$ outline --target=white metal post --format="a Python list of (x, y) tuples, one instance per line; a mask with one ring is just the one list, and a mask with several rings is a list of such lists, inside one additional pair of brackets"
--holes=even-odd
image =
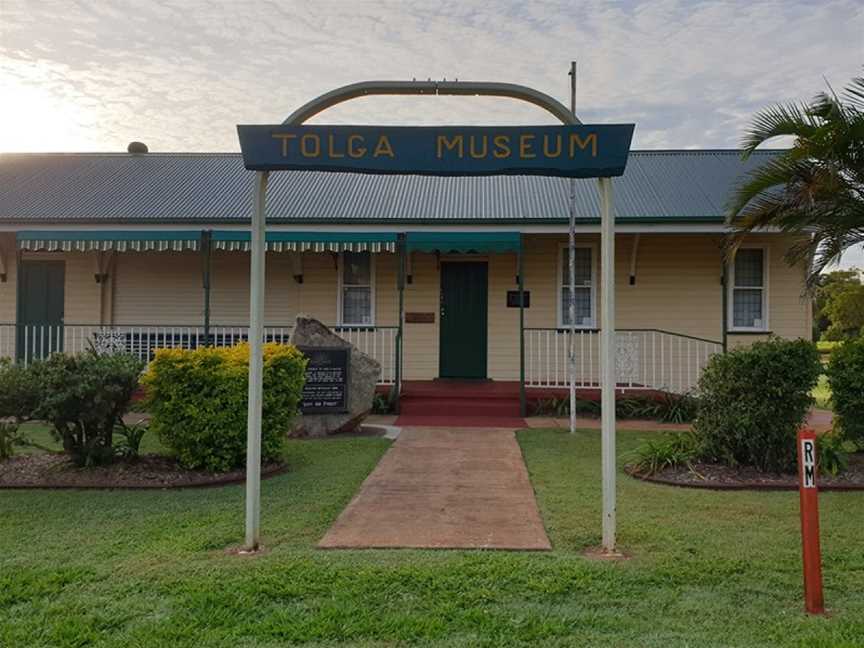
[[(568, 279), (569, 283), (568, 300), (568, 317), (569, 321), (568, 342), (568, 371), (569, 393), (570, 433), (575, 435), (576, 427), (576, 368), (575, 335), (576, 330), (575, 311), (576, 288), (575, 283), (575, 235), (576, 215), (575, 198), (576, 180), (572, 177), (569, 182), (569, 215), (568, 238)], [(576, 98), (576, 61), (571, 61), (570, 77), (571, 85), (571, 114), (576, 118), (575, 104)]]
[(602, 476), (602, 544), (604, 552), (615, 553), (616, 537), (616, 432), (615, 399), (616, 377), (615, 373), (616, 349), (615, 320), (615, 229), (612, 205), (612, 184), (610, 178), (598, 178), (601, 210), (601, 263), (602, 269), (601, 298), (602, 324), (600, 333), (601, 361), (601, 454)]
[(254, 202), (251, 226), (250, 309), (249, 344), (250, 349), (249, 370), (247, 435), (246, 500), (245, 547), (248, 552), (258, 550), (260, 543), (260, 482), (261, 460), (261, 432), (263, 389), (263, 351), (265, 267), (266, 193), (269, 172), (255, 172)]

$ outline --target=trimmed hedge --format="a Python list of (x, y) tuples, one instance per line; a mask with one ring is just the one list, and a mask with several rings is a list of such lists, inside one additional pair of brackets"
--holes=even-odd
[(860, 445), (864, 445), (864, 337), (853, 341), (849, 341), (835, 348), (826, 371), (832, 394), (832, 400), (837, 421), (844, 437)]
[[(147, 392), (148, 410), (152, 416), (151, 426), (164, 444), (175, 452), (180, 463), (187, 468), (222, 472), (244, 466), (246, 452), (249, 345), (243, 344), (231, 347), (205, 347), (194, 350), (168, 349), (158, 350), (143, 379)], [(286, 438), (297, 410), (305, 377), (306, 358), (291, 345), (264, 344), (262, 439), (262, 461), (276, 461), (281, 458)]]
[(751, 346), (712, 356), (699, 380), (700, 406), (694, 429), (703, 440), (706, 458), (726, 464), (755, 466), (761, 470), (783, 472), (794, 470), (796, 463), (796, 432), (805, 420), (813, 401), (810, 392), (815, 385), (821, 369), (815, 344), (802, 340), (793, 341), (774, 338), (767, 341), (755, 343)]

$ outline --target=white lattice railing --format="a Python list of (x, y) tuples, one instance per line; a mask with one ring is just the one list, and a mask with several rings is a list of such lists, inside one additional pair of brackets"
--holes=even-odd
[[(204, 327), (200, 326), (119, 325), (115, 326), (72, 324), (62, 325), (30, 324), (26, 325), (0, 324), (0, 356), (26, 363), (56, 352), (78, 353), (92, 348), (105, 351), (121, 351), (131, 353), (145, 361), (152, 359), (155, 350), (161, 348), (196, 348), (206, 344)], [(394, 384), (396, 376), (396, 340), (398, 331), (397, 327), (333, 327), (334, 332), (350, 342), (363, 352), (379, 361), (382, 367), (380, 384)], [(248, 326), (210, 326), (209, 343), (215, 346), (231, 346), (248, 340)], [(264, 342), (288, 343), (290, 339), (292, 326), (269, 326), (265, 328)]]
[[(722, 344), (714, 341), (653, 329), (621, 330), (616, 332), (616, 379), (618, 387), (636, 389), (653, 389), (683, 394), (695, 388), (702, 370), (711, 355), (722, 351)], [(533, 329), (525, 329), (526, 385), (536, 387), (568, 387), (568, 340), (571, 333), (566, 329)], [(600, 383), (599, 332), (577, 330), (572, 332), (576, 359), (576, 386), (580, 388), (598, 387)]]

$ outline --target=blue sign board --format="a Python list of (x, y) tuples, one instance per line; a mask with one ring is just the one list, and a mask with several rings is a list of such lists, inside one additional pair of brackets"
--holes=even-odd
[(445, 176), (497, 175), (540, 175), (581, 178), (621, 176), (624, 172), (634, 129), (634, 124), (605, 125), (497, 127), (414, 127), (239, 125), (238, 130), (245, 168), (252, 170), (308, 170), (390, 174), (411, 174)]

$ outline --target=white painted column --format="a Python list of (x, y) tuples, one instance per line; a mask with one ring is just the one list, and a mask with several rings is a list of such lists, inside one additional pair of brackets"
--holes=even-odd
[(250, 310), (249, 343), (250, 349), (248, 395), (246, 489), (245, 550), (256, 551), (260, 544), (260, 483), (261, 461), (261, 432), (263, 389), (263, 351), (265, 272), (266, 191), (269, 172), (255, 172), (254, 201), (251, 226)]
[(602, 547), (605, 552), (615, 552), (616, 540), (616, 430), (615, 399), (616, 377), (615, 372), (616, 350), (615, 327), (615, 229), (612, 205), (612, 186), (610, 178), (600, 178), (598, 182), (601, 210), (601, 239), (602, 295), (601, 300), (602, 322), (600, 338), (602, 378), (601, 391), (601, 455), (602, 477)]

